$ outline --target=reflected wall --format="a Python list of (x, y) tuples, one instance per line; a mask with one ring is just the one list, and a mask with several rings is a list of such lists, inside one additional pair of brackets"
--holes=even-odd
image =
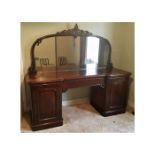
[(108, 64), (108, 62), (110, 55), (110, 46), (107, 41), (107, 40), (92, 36), (85, 37), (63, 36), (55, 36), (57, 37), (52, 37), (44, 39), (42, 41), (39, 45), (35, 47), (35, 53), (34, 51), (36, 65), (38, 68), (43, 67), (51, 67), (55, 68), (59, 70), (64, 69), (70, 70), (71, 69), (85, 69), (86, 67), (93, 68), (101, 67), (106, 68)]

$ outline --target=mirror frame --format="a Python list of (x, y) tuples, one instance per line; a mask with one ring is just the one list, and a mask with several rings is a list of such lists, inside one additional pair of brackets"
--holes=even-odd
[(81, 36), (87, 37), (90, 36), (98, 38), (102, 40), (106, 40), (108, 44), (110, 49), (109, 54), (108, 61), (107, 70), (110, 71), (113, 67), (112, 63), (111, 62), (111, 47), (110, 42), (106, 39), (100, 36), (96, 35), (94, 35), (90, 32), (79, 29), (77, 23), (72, 29), (64, 30), (60, 32), (54, 33), (56, 34), (51, 34), (43, 36), (35, 40), (31, 47), (31, 53), (30, 51), (31, 61), (31, 65), (28, 70), (29, 75), (35, 74), (37, 73), (35, 60), (35, 56), (34, 54), (35, 50), (35, 46), (39, 46), (39, 45), (42, 41), (44, 39), (51, 38), (49, 37), (64, 36), (72, 36), (76, 38), (76, 37)]

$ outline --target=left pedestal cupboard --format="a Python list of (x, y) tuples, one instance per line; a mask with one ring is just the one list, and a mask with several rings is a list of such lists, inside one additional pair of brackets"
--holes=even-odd
[(62, 89), (60, 84), (58, 83), (49, 83), (47, 84), (32, 84), (30, 85), (31, 97), (31, 102), (32, 100), (31, 107), (32, 105), (31, 110), (31, 126), (33, 130), (43, 129), (45, 128), (59, 126), (63, 124), (62, 115)]

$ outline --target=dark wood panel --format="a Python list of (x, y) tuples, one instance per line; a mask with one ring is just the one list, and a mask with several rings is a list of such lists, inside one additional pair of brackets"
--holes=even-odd
[(42, 120), (47, 119), (52, 117), (53, 118), (57, 117), (56, 116), (56, 106), (57, 106), (56, 102), (57, 104), (56, 99), (56, 92), (52, 90), (50, 90), (46, 91), (42, 90), (39, 92), (40, 96), (40, 101), (38, 105), (38, 113), (40, 114), (39, 116), (39, 120)]
[(98, 111), (104, 116), (114, 115), (115, 114), (124, 113), (126, 109), (128, 96), (129, 80), (129, 75), (131, 74), (124, 74), (124, 76), (108, 76), (106, 81), (105, 82), (105, 87), (103, 88), (102, 86), (102, 88), (95, 86), (97, 87), (92, 87), (91, 92), (91, 103), (95, 108)]
[(107, 95), (106, 102), (106, 109), (112, 109), (121, 108), (125, 107), (126, 103), (126, 99), (128, 86), (128, 77), (116, 77), (118, 78), (114, 77), (116, 78), (109, 78), (107, 81), (107, 92), (106, 97)]
[(61, 96), (62, 90), (60, 86), (61, 85), (49, 83), (51, 84), (33, 85), (31, 85), (32, 101), (32, 129), (41, 128), (49, 126), (53, 126), (55, 124), (62, 124), (62, 104), (61, 106), (62, 101)]
[(105, 94), (106, 94), (105, 90), (105, 86), (95, 86), (91, 87), (91, 102), (92, 104), (97, 106), (99, 110), (99, 107), (102, 112), (104, 110), (105, 102), (104, 104), (105, 100)]

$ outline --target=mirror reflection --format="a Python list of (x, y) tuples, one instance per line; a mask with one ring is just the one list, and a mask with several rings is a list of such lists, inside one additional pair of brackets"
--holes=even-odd
[(36, 46), (35, 49), (35, 62), (37, 67), (52, 67), (56, 66), (55, 53), (55, 38), (53, 37), (54, 38), (50, 38), (42, 40), (42, 42), (38, 45), (40, 46)]
[(75, 38), (71, 36), (65, 36), (67, 37), (61, 36), (63, 37), (59, 36), (61, 37), (56, 37), (56, 53), (57, 67), (58, 69), (71, 68), (79, 68), (80, 62), (80, 37)]
[(86, 52), (85, 50), (86, 53), (85, 64), (98, 64), (99, 49), (99, 39), (97, 38), (91, 37), (87, 37), (86, 40)]
[(106, 66), (108, 62), (109, 52), (110, 51), (109, 46), (105, 40), (101, 40), (100, 38), (91, 36), (87, 37), (83, 37), (77, 36), (79, 37), (69, 36), (57, 36), (55, 37), (47, 38), (43, 40), (42, 41), (39, 45), (35, 47), (35, 58), (36, 66), (39, 67), (51, 67), (59, 69), (74, 69), (87, 68), (102, 67)]

